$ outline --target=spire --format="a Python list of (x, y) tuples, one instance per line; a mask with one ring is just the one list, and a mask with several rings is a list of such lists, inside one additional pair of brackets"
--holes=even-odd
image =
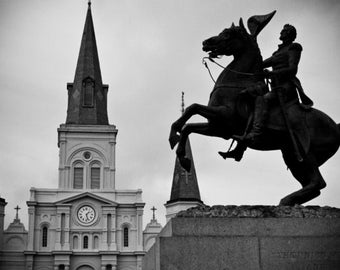
[(108, 125), (107, 108), (107, 96), (108, 86), (102, 83), (101, 73), (93, 23), (91, 11), (91, 1), (89, 1), (85, 24), (83, 32), (79, 54), (75, 73), (74, 82), (67, 85), (68, 93), (68, 107), (66, 124), (95, 125)]
[[(196, 173), (192, 153), (189, 139), (188, 137), (186, 145), (186, 155), (191, 161), (191, 166), (190, 173), (183, 169), (177, 157), (176, 158), (173, 176), (173, 179), (171, 192), (170, 199), (167, 203), (168, 204), (173, 202), (182, 201), (198, 202), (202, 203), (199, 190)], [(184, 92), (182, 92), (182, 114), (184, 111)]]

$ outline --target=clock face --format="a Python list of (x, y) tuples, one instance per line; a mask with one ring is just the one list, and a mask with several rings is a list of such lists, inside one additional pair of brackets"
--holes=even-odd
[(96, 216), (95, 210), (90, 206), (86, 205), (87, 206), (82, 206), (78, 211), (77, 216), (80, 222), (84, 224), (88, 224), (94, 221), (94, 220)]

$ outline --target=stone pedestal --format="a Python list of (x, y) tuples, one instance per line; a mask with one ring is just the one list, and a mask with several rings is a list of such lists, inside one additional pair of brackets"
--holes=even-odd
[(218, 206), (214, 207), (196, 208), (187, 211), (170, 220), (160, 234), (155, 244), (144, 257), (143, 269), (150, 270), (247, 270), (253, 269), (270, 270), (288, 269), (293, 270), (315, 270), (340, 269), (340, 210), (332, 208), (284, 207), (229, 207)]

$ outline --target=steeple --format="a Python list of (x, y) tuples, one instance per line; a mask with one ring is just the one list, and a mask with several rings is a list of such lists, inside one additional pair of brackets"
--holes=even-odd
[(91, 11), (91, 3), (89, 0), (88, 5), (87, 12), (75, 74), (73, 83), (67, 83), (68, 95), (68, 106), (66, 124), (61, 124), (58, 129), (59, 165), (59, 188), (63, 189), (84, 190), (88, 189), (99, 190), (110, 190), (115, 189), (115, 155), (116, 137), (118, 131), (114, 125), (110, 125), (108, 121), (107, 108), (107, 96), (108, 86), (102, 83), (101, 71), (99, 61), (95, 35)]
[[(170, 199), (165, 205), (167, 213), (167, 221), (180, 211), (185, 210), (192, 207), (204, 204), (201, 200), (194, 162), (190, 144), (189, 137), (186, 144), (186, 155), (191, 161), (191, 168), (189, 172), (182, 168), (179, 161), (176, 156), (171, 192)], [(182, 106), (181, 111), (184, 112), (184, 94), (182, 91)]]
[(183, 169), (179, 162), (178, 158), (176, 158), (173, 176), (173, 179), (170, 200), (166, 203), (170, 203), (178, 201), (196, 201), (202, 203), (195, 169), (191, 148), (189, 138), (186, 144), (186, 155), (191, 161), (191, 168), (190, 173)]
[(104, 85), (102, 82), (101, 73), (95, 35), (91, 11), (91, 3), (89, 0), (85, 24), (83, 32), (79, 54), (75, 73), (74, 82), (67, 84), (68, 94), (68, 106), (66, 124), (85, 125), (108, 125), (107, 106), (107, 97), (108, 85)]

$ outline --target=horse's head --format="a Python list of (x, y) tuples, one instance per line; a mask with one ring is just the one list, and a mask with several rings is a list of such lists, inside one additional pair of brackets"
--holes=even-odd
[(218, 36), (215, 36), (203, 41), (203, 51), (207, 52), (211, 58), (215, 58), (219, 56), (225, 55), (229, 56), (232, 55), (236, 55), (242, 53), (247, 47), (251, 41), (250, 35), (247, 32), (242, 23), (241, 22), (240, 26), (235, 26), (234, 24), (229, 28), (224, 29)]
[(230, 27), (225, 29), (217, 36), (212, 37), (204, 41), (203, 42), (203, 51), (207, 52), (211, 58), (215, 58), (219, 56), (226, 55), (228, 56), (233, 55), (238, 55), (245, 51), (246, 49), (257, 48), (256, 38), (259, 33), (264, 27), (272, 18), (276, 11), (274, 11), (268, 15), (254, 16), (250, 17), (247, 23), (250, 34), (247, 31), (243, 23), (242, 17), (240, 20), (239, 26), (235, 26), (234, 23)]

